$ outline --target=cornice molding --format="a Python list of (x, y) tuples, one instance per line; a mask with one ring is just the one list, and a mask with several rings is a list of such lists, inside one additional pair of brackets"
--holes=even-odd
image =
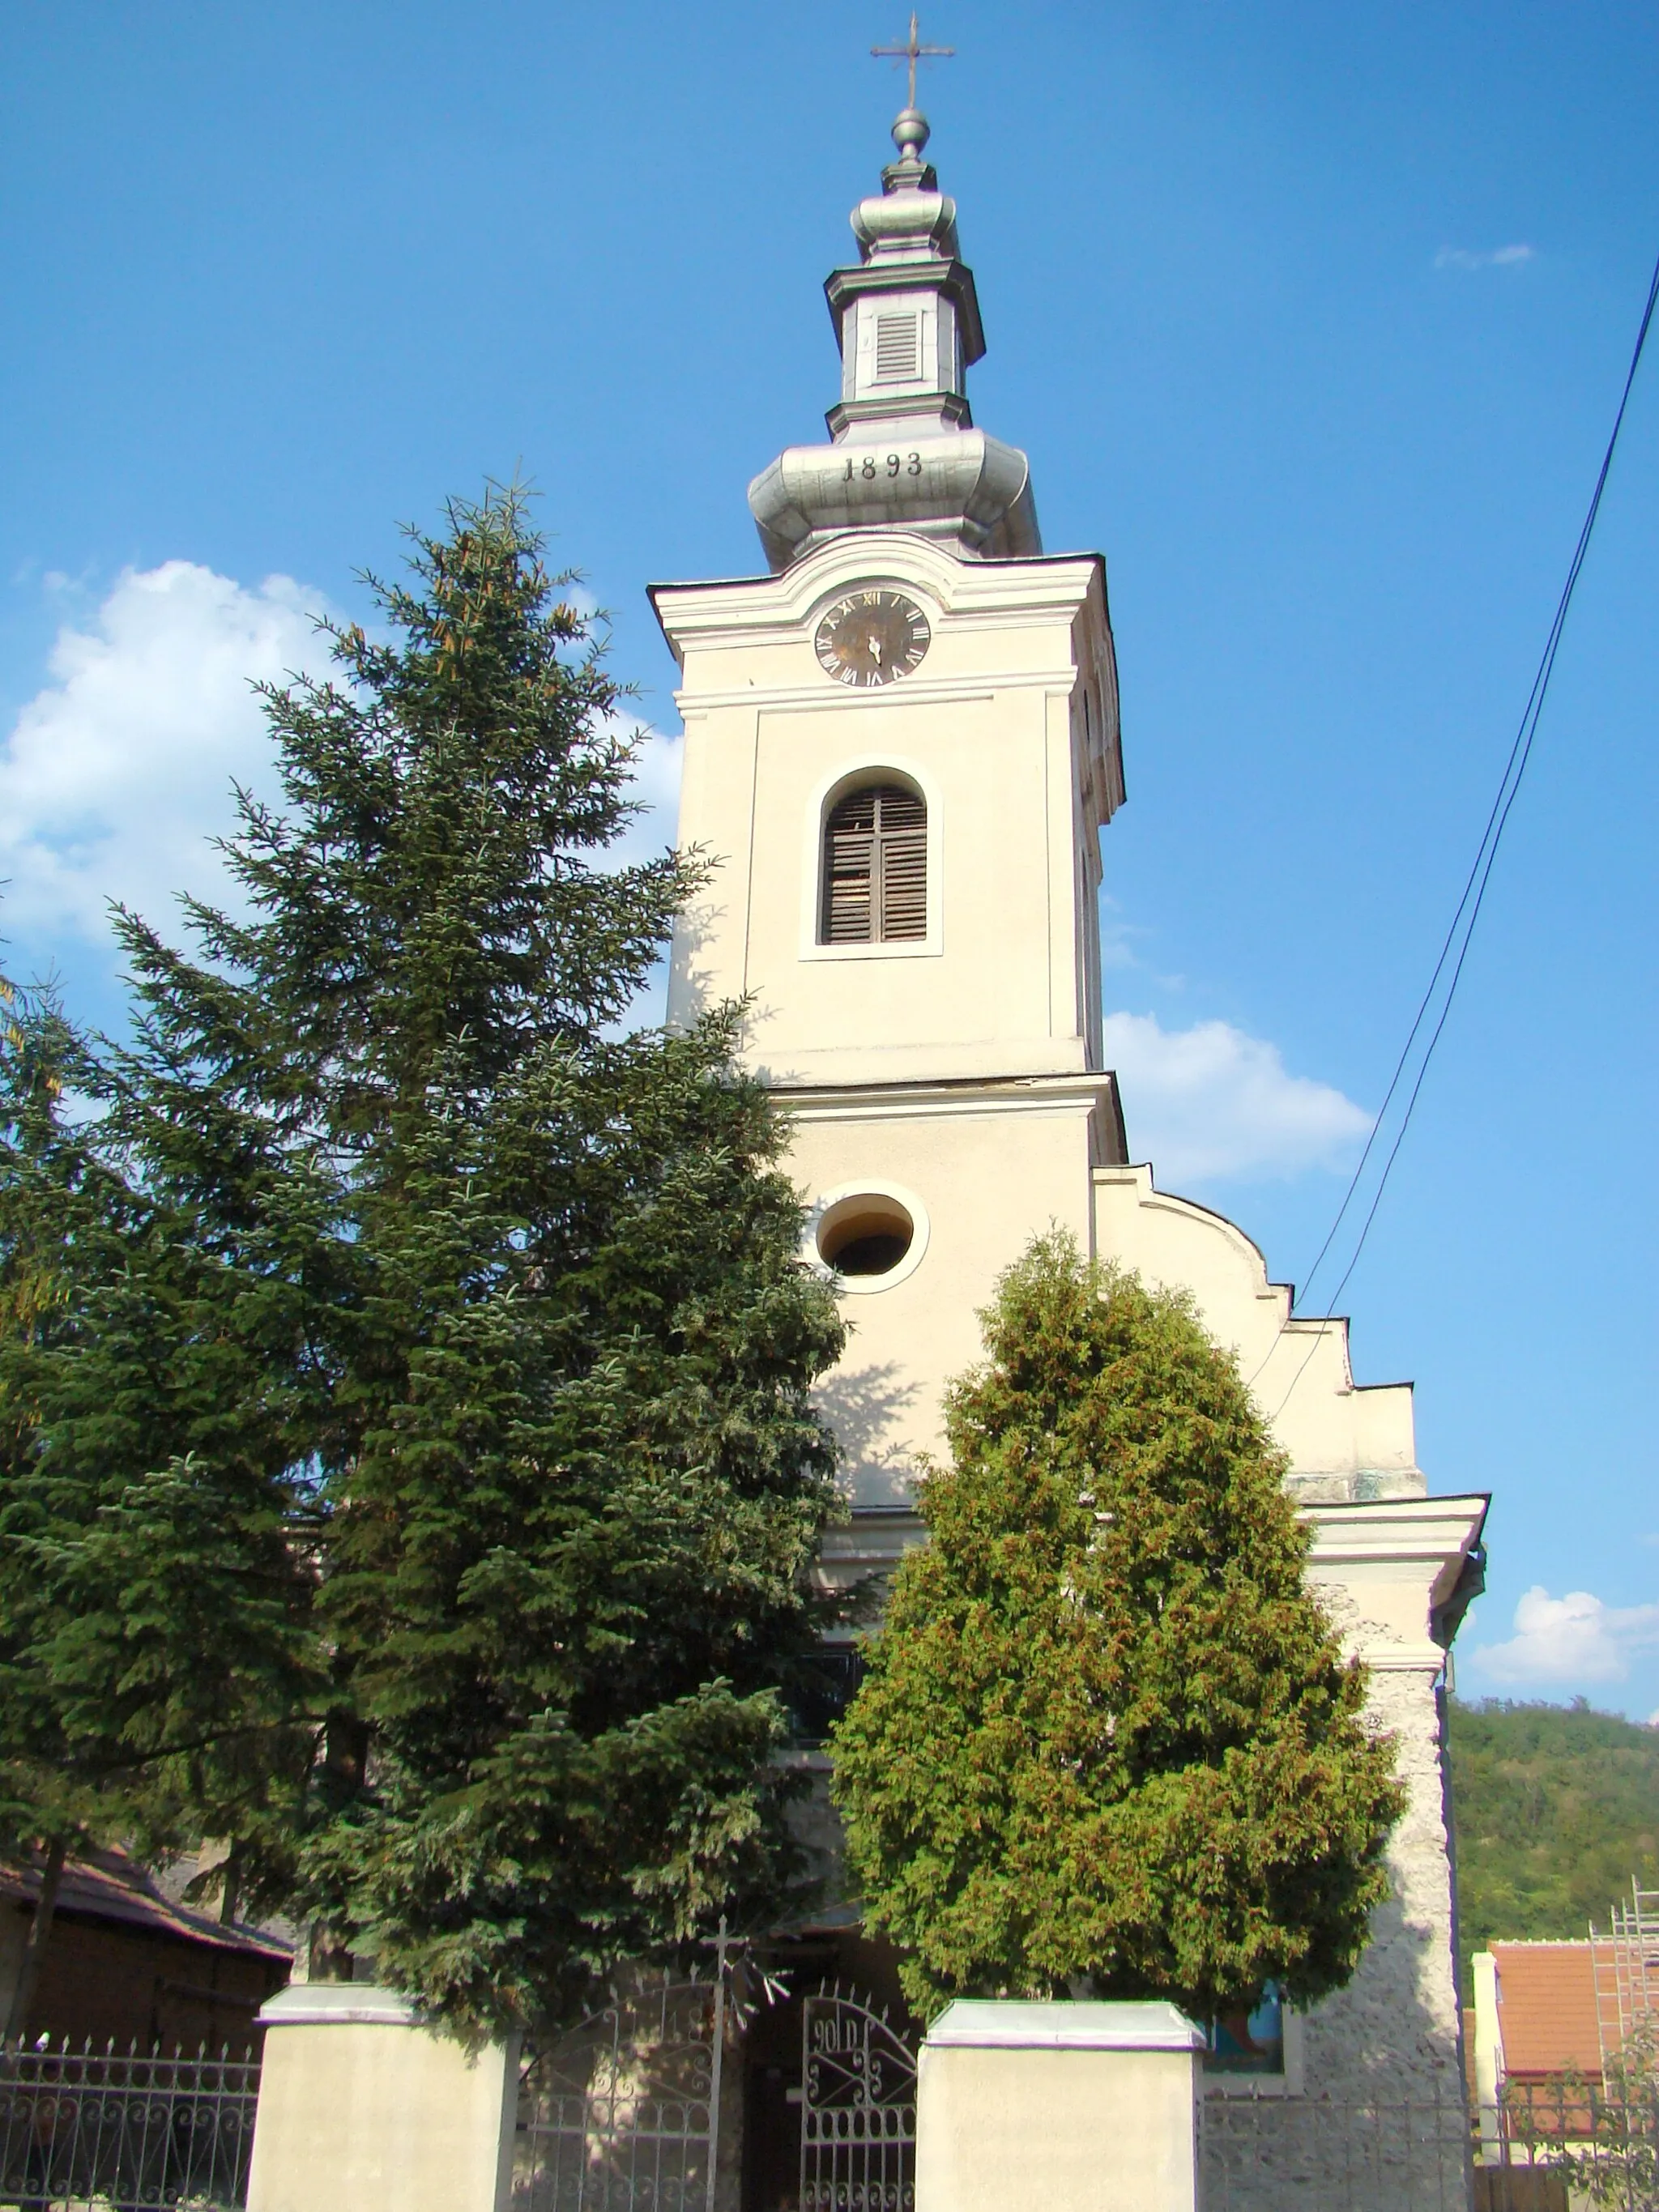
[(669, 645), (683, 664), (684, 647), (717, 640), (723, 647), (778, 641), (786, 635), (807, 635), (818, 601), (855, 582), (920, 589), (932, 595), (943, 620), (1020, 623), (1047, 614), (1073, 618), (1097, 592), (1099, 617), (1107, 621), (1103, 556), (1092, 554), (978, 562), (960, 559), (933, 540), (901, 531), (844, 532), (778, 574), (701, 582), (653, 584), (647, 592)]
[(838, 1085), (768, 1085), (771, 1094), (792, 1117), (805, 1121), (925, 1120), (990, 1113), (1051, 1113), (1068, 1108), (1087, 1113), (1101, 1109), (1115, 1114), (1116, 1079), (1110, 1072), (1073, 1075), (1048, 1075)]
[(769, 687), (763, 691), (751, 684), (724, 690), (677, 690), (672, 696), (684, 719), (724, 709), (753, 709), (761, 714), (893, 710), (897, 704), (989, 704), (1007, 692), (1036, 690), (1062, 700), (1069, 697), (1079, 681), (1079, 671), (1068, 668), (1012, 672), (988, 681), (982, 674), (963, 678), (910, 677), (874, 691), (842, 689), (824, 679), (793, 686)]

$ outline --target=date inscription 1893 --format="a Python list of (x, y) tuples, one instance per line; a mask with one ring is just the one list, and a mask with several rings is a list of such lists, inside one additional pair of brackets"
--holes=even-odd
[(850, 455), (846, 459), (842, 482), (872, 481), (882, 478), (895, 479), (902, 476), (917, 478), (924, 472), (921, 453), (914, 450), (907, 453), (890, 452), (883, 456), (873, 453)]

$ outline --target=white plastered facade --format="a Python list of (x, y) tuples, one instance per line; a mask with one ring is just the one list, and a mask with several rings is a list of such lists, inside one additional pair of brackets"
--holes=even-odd
[[(1356, 1387), (1342, 1321), (1297, 1321), (1250, 1239), (1212, 1211), (1158, 1190), (1151, 1169), (1129, 1163), (1114, 1080), (1102, 1063), (1097, 919), (1101, 834), (1121, 799), (1115, 672), (1103, 563), (1097, 557), (975, 560), (922, 536), (890, 529), (833, 535), (775, 576), (657, 589), (653, 600), (683, 672), (677, 699), (686, 728), (679, 842), (705, 851), (714, 873), (673, 946), (669, 1016), (683, 1022), (714, 1000), (750, 998), (745, 1054), (793, 1115), (793, 1166), (809, 1209), (860, 1188), (909, 1194), (927, 1226), (921, 1258), (847, 1300), (850, 1345), (822, 1396), (845, 1450), (854, 1513), (825, 1547), (824, 1572), (849, 1578), (889, 1562), (919, 1534), (908, 1487), (920, 1456), (938, 1449), (942, 1386), (979, 1353), (978, 1310), (1030, 1237), (1058, 1222), (1083, 1248), (1191, 1292), (1207, 1329), (1234, 1351), (1291, 1463), (1291, 1486), (1315, 1531), (1311, 1573), (1351, 1645), (1371, 1664), (1376, 1716), (1395, 1733), (1411, 1802), (1389, 1855), (1394, 1895), (1355, 1984), (1300, 2025), (1300, 2075), (1308, 2089), (1338, 2094), (1461, 2081), (1439, 1690), (1445, 1645), (1477, 1569), (1484, 1499), (1430, 1497), (1415, 1459), (1410, 1386)], [(928, 805), (927, 933), (902, 944), (824, 946), (817, 928), (822, 834), (828, 807), (857, 783), (897, 780)], [(919, 670), (884, 687), (851, 691), (825, 676), (812, 647), (821, 611), (851, 592), (899, 589), (927, 613), (932, 641)]]

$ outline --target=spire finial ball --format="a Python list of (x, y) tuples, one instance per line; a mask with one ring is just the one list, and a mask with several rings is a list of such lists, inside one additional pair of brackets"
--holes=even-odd
[(913, 106), (907, 106), (896, 119), (891, 128), (891, 135), (898, 149), (902, 160), (918, 162), (931, 135), (930, 125), (923, 114)]

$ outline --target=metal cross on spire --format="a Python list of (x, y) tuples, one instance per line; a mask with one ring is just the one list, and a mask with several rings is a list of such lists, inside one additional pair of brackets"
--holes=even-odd
[(955, 50), (947, 46), (924, 45), (919, 41), (917, 15), (914, 11), (910, 19), (908, 39), (904, 45), (878, 46), (871, 49), (872, 58), (890, 58), (896, 61), (908, 61), (908, 70), (907, 107), (914, 111), (916, 102), (916, 72), (918, 61), (926, 58), (953, 58)]

